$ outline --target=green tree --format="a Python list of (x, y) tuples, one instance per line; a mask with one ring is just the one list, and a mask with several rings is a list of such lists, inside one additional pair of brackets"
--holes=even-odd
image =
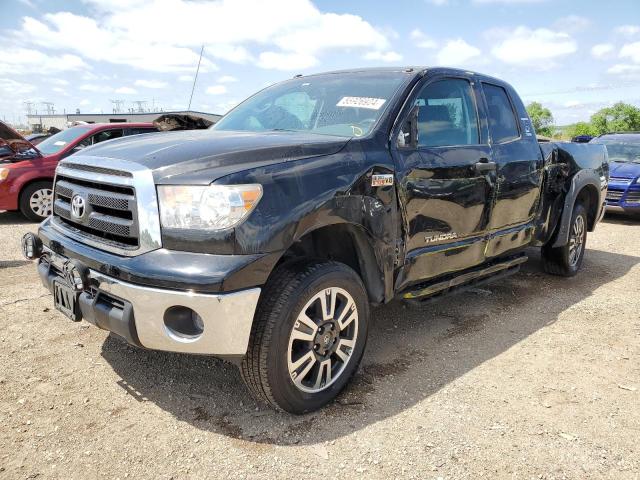
[(526, 108), (530, 118), (536, 134), (551, 137), (553, 132), (554, 120), (551, 111), (547, 108), (543, 107), (541, 103), (537, 102), (531, 102)]
[(640, 108), (621, 102), (612, 106), (604, 108), (592, 115), (591, 120), (591, 124), (599, 135), (610, 132), (640, 131)]
[(584, 135), (597, 136), (598, 132), (596, 128), (591, 124), (587, 122), (578, 122), (578, 123), (568, 126), (566, 131), (566, 135), (570, 138), (580, 135)]

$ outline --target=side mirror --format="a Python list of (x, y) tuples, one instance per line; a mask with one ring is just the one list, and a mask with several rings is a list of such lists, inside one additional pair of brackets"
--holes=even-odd
[(404, 122), (398, 137), (398, 146), (400, 147), (417, 148), (418, 144), (418, 120), (419, 106), (415, 105), (411, 110)]

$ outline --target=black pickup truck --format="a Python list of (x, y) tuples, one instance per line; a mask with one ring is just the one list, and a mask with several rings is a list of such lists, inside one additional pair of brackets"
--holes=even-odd
[(63, 160), (56, 170), (53, 214), (40, 225), (38, 233), (23, 237), (24, 255), (35, 260), (44, 285), (54, 294), (55, 306), (74, 321), (84, 319), (142, 348), (215, 356), (238, 363), (247, 386), (256, 398), (291, 413), (315, 410), (333, 399), (354, 375), (365, 349), (370, 308), (399, 298), (414, 303), (515, 272), (526, 259), (527, 247), (541, 247), (545, 270), (555, 275), (576, 275), (583, 260), (587, 231), (592, 231), (602, 216), (608, 180), (607, 154), (603, 145), (539, 142), (521, 100), (511, 86), (497, 79), (466, 71), (440, 68), (405, 68), (344, 71), (297, 77), (262, 90), (235, 108), (209, 130), (142, 135), (105, 142)]

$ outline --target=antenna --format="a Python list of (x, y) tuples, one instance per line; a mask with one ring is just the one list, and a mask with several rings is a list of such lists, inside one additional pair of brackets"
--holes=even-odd
[(199, 59), (195, 76), (194, 75), (194, 80), (193, 84), (190, 98), (187, 110), (189, 111), (191, 106), (193, 96), (197, 79), (201, 62), (202, 57), (204, 49), (204, 45), (202, 45)]
[(113, 100), (113, 99), (109, 101), (113, 104), (113, 114), (117, 114), (122, 112), (122, 106), (124, 105), (125, 101), (120, 99), (117, 99)]

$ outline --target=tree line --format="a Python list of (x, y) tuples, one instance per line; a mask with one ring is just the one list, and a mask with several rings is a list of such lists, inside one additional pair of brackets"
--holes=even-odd
[(595, 136), (607, 133), (616, 132), (640, 131), (640, 108), (623, 102), (619, 102), (612, 106), (603, 108), (592, 115), (589, 122), (580, 122), (563, 127), (556, 127), (551, 111), (538, 102), (531, 102), (526, 108), (536, 132), (539, 135), (555, 138), (572, 138), (579, 135), (586, 135)]

